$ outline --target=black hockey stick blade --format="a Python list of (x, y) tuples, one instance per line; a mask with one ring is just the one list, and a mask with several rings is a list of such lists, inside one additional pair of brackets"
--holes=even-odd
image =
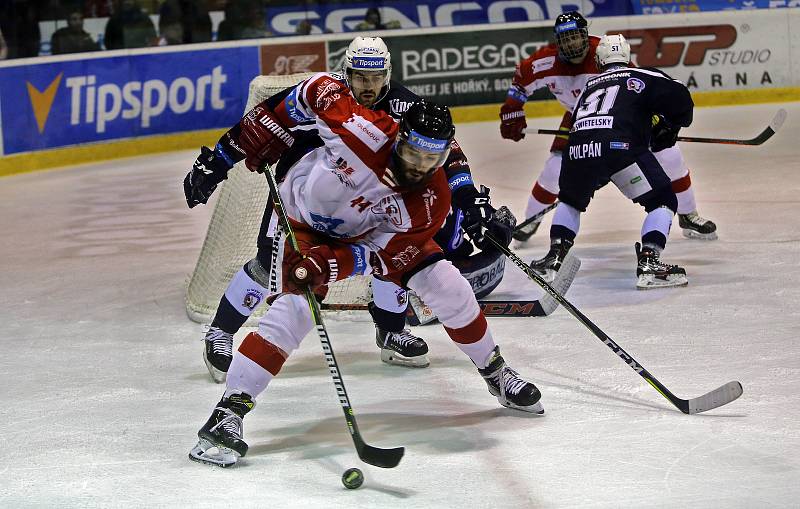
[(400, 447), (388, 449), (378, 448), (367, 444), (359, 437), (356, 441), (356, 450), (359, 457), (363, 462), (381, 468), (394, 468), (399, 464), (404, 455), (405, 451), (405, 447)]
[[(747, 139), (721, 138), (710, 138), (698, 137), (678, 136), (676, 141), (683, 142), (708, 143), (753, 146), (757, 146), (762, 144), (772, 137), (781, 127), (785, 121), (787, 116), (787, 111), (781, 108), (776, 113), (770, 123), (763, 131), (753, 138)], [(563, 135), (564, 133), (558, 130), (529, 128), (524, 130), (524, 133), (550, 135)]]
[(546, 207), (546, 208), (541, 211), (515, 226), (515, 231), (517, 231), (533, 222), (540, 221), (542, 217), (552, 210), (557, 207), (558, 201)]
[(761, 145), (773, 136), (782, 126), (787, 116), (787, 111), (784, 109), (779, 109), (768, 126), (760, 133), (756, 137), (749, 139), (708, 138), (690, 137), (677, 136), (677, 141), (684, 142), (715, 143), (718, 144), (726, 144), (754, 146)]

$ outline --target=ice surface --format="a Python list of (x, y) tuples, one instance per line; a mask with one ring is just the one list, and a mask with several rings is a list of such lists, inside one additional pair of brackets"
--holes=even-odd
[[(244, 422), (250, 453), (237, 468), (224, 470), (189, 462), (187, 454), (223, 387), (211, 383), (201, 357), (201, 326), (187, 320), (183, 305), (184, 284), (199, 251), (212, 207), (186, 208), (180, 184), (196, 153), (192, 151), (115, 161), (0, 179), (1, 262), (0, 423), (0, 507), (470, 507), (598, 508), (603, 507), (796, 507), (800, 498), (800, 315), (800, 146), (800, 103), (791, 103), (784, 129), (762, 147), (683, 144), (702, 214), (718, 223), (720, 240), (708, 242), (684, 240), (676, 223), (663, 259), (685, 266), (691, 283), (685, 288), (636, 292), (634, 245), (644, 213), (610, 186), (600, 191), (584, 217), (574, 251), (584, 263), (567, 297), (680, 398), (693, 398), (731, 380), (741, 380), (745, 394), (732, 404), (693, 417), (681, 414), (561, 308), (548, 318), (490, 319), (492, 329), (509, 363), (540, 386), (547, 415), (535, 417), (499, 407), (472, 366), (437, 325), (415, 329), (431, 343), (430, 369), (412, 370), (381, 364), (369, 321), (328, 318), (329, 330), (364, 438), (374, 446), (407, 446), (401, 466), (385, 471), (358, 462), (316, 336), (311, 333)], [(532, 135), (518, 144), (500, 139), (496, 123), (460, 124), (456, 130), (478, 181), (491, 187), (494, 204), (508, 204), (520, 217), (551, 138)], [(698, 109), (689, 136), (753, 136), (767, 124), (780, 104)], [(539, 290), (510, 264), (498, 296), (539, 295)], [(357, 491), (344, 490), (339, 476), (353, 465), (365, 471), (366, 483)], [(546, 252), (548, 219), (529, 247), (518, 251), (526, 260)], [(531, 127), (554, 128), (558, 119), (532, 120)]]

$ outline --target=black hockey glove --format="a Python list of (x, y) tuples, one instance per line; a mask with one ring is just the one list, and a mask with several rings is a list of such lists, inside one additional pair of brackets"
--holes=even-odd
[[(494, 238), (508, 246), (516, 219), (509, 228), (508, 223), (508, 216), (513, 217), (506, 207), (501, 207), (500, 211), (495, 210), (491, 203), (489, 196), (489, 189), (482, 185), (480, 192), (473, 186), (465, 186), (460, 189), (454, 197), (454, 202), (463, 212), (461, 227), (476, 247), (481, 250), (490, 249), (495, 245), (484, 236), (487, 230)], [(503, 214), (497, 214), (502, 210)]]
[(199, 204), (205, 204), (219, 183), (227, 178), (227, 173), (230, 168), (223, 158), (207, 147), (203, 146), (200, 154), (194, 163), (192, 168), (186, 176), (184, 180), (184, 189), (187, 205), (191, 208)]
[(653, 152), (657, 152), (673, 146), (676, 144), (680, 126), (674, 127), (670, 126), (663, 116), (659, 115), (653, 115), (652, 120), (652, 125), (650, 145), (650, 150)]

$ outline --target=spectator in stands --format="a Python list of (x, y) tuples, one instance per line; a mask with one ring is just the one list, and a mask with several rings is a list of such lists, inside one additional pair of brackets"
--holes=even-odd
[(225, 9), (225, 17), (218, 27), (218, 35), (217, 40), (221, 41), (228, 40), (236, 40), (268, 37), (272, 35), (266, 28), (266, 19), (264, 10), (260, 0), (228, 0)]
[(83, 9), (85, 17), (97, 18), (98, 17), (110, 17), (114, 12), (114, 0), (85, 0)]
[(361, 31), (369, 31), (391, 29), (398, 29), (401, 27), (399, 21), (390, 21), (386, 23), (382, 23), (379, 9), (375, 7), (372, 7), (367, 9), (364, 20), (357, 25), (356, 25), (355, 29)]
[(1, 31), (0, 32), (0, 60), (5, 60), (8, 56), (8, 49)]
[(162, 5), (159, 11), (159, 44), (185, 44), (211, 41), (212, 24), (208, 9), (207, 1), (201, 0), (194, 1), (186, 0), (166, 0)]
[(3, 33), (7, 49), (7, 58), (19, 58), (34, 57), (39, 55), (41, 36), (39, 24), (41, 10), (44, 0), (5, 0), (0, 3), (0, 29)]
[(295, 35), (311, 35), (312, 26), (310, 22), (306, 19), (302, 19), (296, 26)]
[(122, 0), (119, 7), (110, 18), (106, 26), (104, 40), (106, 48), (110, 50), (126, 48), (136, 48), (154, 45), (157, 41), (157, 36), (154, 24), (146, 13), (140, 7), (137, 0)]
[(62, 54), (95, 51), (99, 49), (97, 44), (83, 28), (83, 16), (81, 12), (73, 11), (67, 16), (67, 26), (56, 31), (51, 38), (52, 54)]

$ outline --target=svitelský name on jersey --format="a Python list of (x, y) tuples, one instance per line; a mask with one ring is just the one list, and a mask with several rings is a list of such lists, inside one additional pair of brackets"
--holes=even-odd
[(592, 129), (608, 129), (613, 128), (613, 124), (614, 118), (611, 116), (598, 116), (594, 117), (589, 117), (576, 121), (573, 126), (572, 131), (576, 131)]

